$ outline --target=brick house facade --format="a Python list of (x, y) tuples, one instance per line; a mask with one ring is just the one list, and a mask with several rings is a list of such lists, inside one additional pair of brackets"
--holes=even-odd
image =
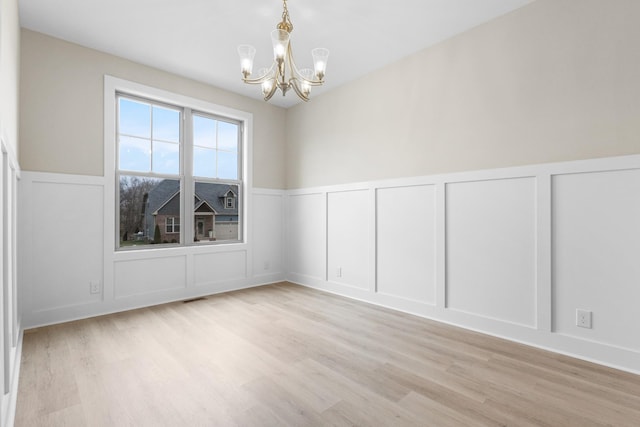
[[(197, 182), (195, 186), (195, 196), (191, 213), (194, 215), (194, 241), (238, 240), (239, 227), (238, 218), (238, 187), (234, 185)], [(147, 201), (145, 207), (143, 231), (146, 239), (153, 242), (157, 225), (160, 235), (157, 243), (179, 243), (182, 223), (180, 212), (180, 196), (179, 181), (166, 179), (159, 182), (148, 194)]]

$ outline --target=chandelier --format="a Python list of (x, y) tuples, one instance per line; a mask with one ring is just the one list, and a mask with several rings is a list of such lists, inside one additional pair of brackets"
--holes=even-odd
[(249, 45), (238, 45), (238, 51), (240, 58), (243, 81), (248, 84), (261, 84), (264, 100), (268, 101), (273, 96), (277, 89), (281, 90), (283, 97), (291, 87), (302, 100), (308, 101), (312, 86), (318, 86), (323, 84), (329, 50), (322, 48), (316, 48), (311, 51), (314, 65), (314, 70), (308, 68), (298, 69), (294, 61), (290, 40), (290, 34), (293, 30), (293, 25), (290, 19), (286, 1), (283, 0), (283, 6), (282, 21), (278, 23), (276, 29), (271, 32), (271, 36), (273, 47), (274, 61), (270, 68), (261, 68), (256, 78), (251, 78), (254, 57), (257, 49)]

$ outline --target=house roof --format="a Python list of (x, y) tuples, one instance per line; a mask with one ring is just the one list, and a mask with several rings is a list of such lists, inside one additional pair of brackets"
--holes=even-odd
[[(237, 198), (237, 186), (233, 185), (212, 183), (195, 182), (195, 198), (193, 208), (195, 211), (204, 201), (214, 210), (216, 214), (231, 215), (237, 215), (239, 210), (236, 202), (233, 209), (226, 208), (224, 199), (229, 191)], [(169, 203), (173, 198), (179, 194), (180, 184), (178, 180), (164, 179), (149, 191), (146, 211), (147, 215), (154, 213), (160, 210), (179, 210), (179, 205), (174, 203)], [(180, 212), (162, 212), (166, 214), (173, 214), (178, 215)]]
[(238, 197), (237, 190), (237, 186), (234, 186), (226, 184), (219, 184), (196, 182), (195, 185), (195, 193), (196, 197), (208, 203), (214, 210), (217, 214), (234, 215), (238, 215), (238, 204), (234, 202), (234, 208), (230, 209), (226, 207), (224, 199), (228, 193), (232, 193), (234, 197)]

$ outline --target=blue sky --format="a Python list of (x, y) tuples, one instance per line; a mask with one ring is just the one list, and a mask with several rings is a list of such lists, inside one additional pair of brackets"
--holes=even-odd
[[(180, 111), (119, 97), (119, 168), (126, 171), (151, 172), (162, 174), (179, 175), (180, 171)], [(238, 139), (238, 125), (197, 114), (193, 114), (193, 134), (194, 138), (193, 169), (194, 176), (198, 177), (228, 179), (238, 179), (237, 153)]]

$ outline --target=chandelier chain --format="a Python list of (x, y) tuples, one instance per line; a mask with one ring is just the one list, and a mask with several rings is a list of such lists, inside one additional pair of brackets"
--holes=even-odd
[(277, 25), (277, 29), (281, 29), (286, 31), (290, 34), (293, 30), (293, 25), (290, 19), (290, 18), (287, 6), (286, 0), (283, 0), (283, 6), (282, 21)]

